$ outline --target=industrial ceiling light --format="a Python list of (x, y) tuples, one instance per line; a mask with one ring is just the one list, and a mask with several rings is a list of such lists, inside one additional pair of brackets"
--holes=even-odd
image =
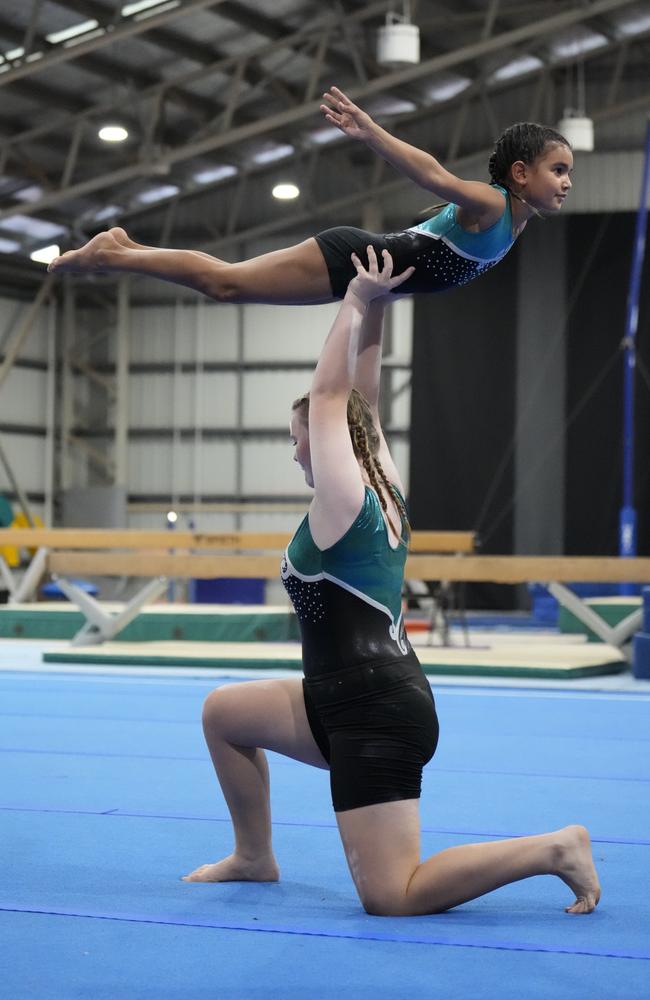
[(562, 118), (558, 124), (558, 130), (567, 140), (574, 151), (582, 151), (591, 152), (594, 148), (594, 131), (593, 120), (582, 113), (573, 109), (565, 109)]
[(410, 4), (409, 0), (404, 0), (402, 16), (392, 11), (387, 13), (385, 25), (379, 29), (377, 41), (377, 61), (380, 66), (393, 67), (410, 64), (418, 64), (420, 60), (420, 38), (418, 26), (411, 23)]
[(294, 183), (277, 183), (272, 190), (273, 197), (279, 200), (292, 200), (298, 197), (300, 193), (299, 189)]
[(567, 78), (567, 105), (558, 124), (558, 130), (567, 140), (574, 151), (592, 152), (594, 148), (594, 128), (592, 119), (586, 115), (585, 81), (584, 76), (584, 64), (581, 60), (576, 62), (575, 71), (575, 84), (576, 106), (571, 106), (572, 94), (572, 83), (571, 79), (572, 67), (569, 67)]
[(54, 244), (40, 248), (30, 253), (30, 258), (31, 260), (39, 263), (48, 264), (53, 260), (60, 255), (60, 246)]
[(115, 124), (107, 124), (98, 129), (98, 135), (101, 140), (108, 143), (119, 143), (125, 141), (128, 137), (129, 134), (127, 129), (123, 125)]

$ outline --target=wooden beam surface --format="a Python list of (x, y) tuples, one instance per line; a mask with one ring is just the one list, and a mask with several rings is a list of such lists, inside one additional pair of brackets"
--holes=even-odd
[[(489, 556), (414, 556), (407, 559), (406, 574), (408, 579), (495, 582), (512, 584), (530, 582), (617, 582), (650, 583), (650, 558)], [(156, 552), (86, 552), (63, 551), (49, 553), (47, 564), (49, 572), (68, 574), (139, 576), (162, 576), (190, 578), (241, 577), (277, 578), (279, 572), (279, 558), (278, 554), (234, 555), (173, 554)]]
[(282, 551), (292, 536), (290, 532), (231, 532), (209, 533), (165, 530), (155, 531), (59, 528), (51, 529), (18, 529), (6, 528), (0, 530), (0, 546), (10, 546), (32, 548), (45, 547), (55, 549), (132, 549), (152, 550), (233, 549), (272, 549)]
[(455, 556), (414, 555), (407, 562), (407, 577), (412, 579), (475, 582), (491, 582), (515, 584), (529, 582), (612, 582), (650, 583), (650, 558), (535, 556)]
[[(283, 551), (293, 535), (289, 532), (243, 532), (239, 531), (212, 533), (162, 530), (156, 531), (57, 528), (53, 529), (21, 529), (5, 528), (0, 530), (0, 546), (11, 546), (19, 548), (84, 549), (109, 549), (176, 550), (203, 550), (210, 549), (233, 550), (272, 550)], [(471, 552), (474, 548), (474, 532), (454, 532), (414, 531), (412, 535), (410, 549), (415, 552)]]
[(62, 551), (49, 553), (47, 560), (48, 571), (59, 575), (78, 574), (92, 576), (126, 576), (212, 579), (222, 577), (254, 578), (273, 579), (280, 576), (280, 555), (203, 555), (171, 554), (156, 552), (91, 552)]

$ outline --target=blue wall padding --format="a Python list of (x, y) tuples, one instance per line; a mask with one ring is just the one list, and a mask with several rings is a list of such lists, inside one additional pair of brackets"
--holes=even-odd
[(650, 679), (650, 633), (646, 632), (639, 632), (634, 636), (633, 643), (633, 672), (636, 678), (641, 679)]

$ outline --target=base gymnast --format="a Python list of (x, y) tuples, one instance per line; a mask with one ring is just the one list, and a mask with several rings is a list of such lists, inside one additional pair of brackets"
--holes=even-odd
[(394, 278), (390, 254), (384, 252), (381, 272), (372, 246), (367, 246), (368, 270), (354, 257), (356, 271), (322, 351), (309, 393), (293, 403), (290, 431), (297, 461), (314, 493), (309, 510), (285, 552), (281, 573), (300, 622), (305, 679), (258, 680), (222, 686), (206, 698), (203, 716), (205, 738), (232, 819), (235, 844), (232, 855), (200, 867), (184, 878), (189, 882), (277, 881), (280, 873), (273, 851), (267, 749), (329, 771), (334, 810), (348, 864), (363, 908), (375, 915), (416, 915), (443, 911), (514, 881), (536, 875), (557, 875), (576, 895), (566, 912), (573, 914), (591, 913), (599, 901), (600, 889), (586, 828), (576, 825), (540, 835), (452, 847), (421, 861), (419, 803), (423, 765), (434, 755), (438, 739), (438, 723), (431, 689), (405, 633), (401, 611), (401, 593), (409, 530), (402, 485), (379, 424), (378, 405), (384, 298), (411, 277), (410, 269)]
[(284, 304), (322, 303), (342, 298), (354, 273), (350, 258), (353, 252), (367, 265), (366, 247), (370, 244), (378, 255), (388, 249), (400, 274), (410, 267), (416, 268), (399, 287), (399, 294), (434, 292), (468, 283), (503, 258), (533, 215), (553, 215), (559, 212), (571, 187), (573, 159), (569, 142), (553, 129), (533, 123), (522, 123), (509, 127), (498, 140), (488, 165), (491, 183), (463, 180), (446, 170), (432, 155), (392, 136), (334, 86), (324, 96), (324, 117), (349, 137), (362, 142), (416, 184), (447, 203), (439, 212), (420, 224), (400, 232), (377, 234), (346, 226), (328, 229), (294, 246), (275, 251), (238, 263), (229, 263), (199, 251), (152, 248), (135, 243), (120, 227), (99, 234), (79, 249), (66, 252), (51, 263), (48, 270), (58, 272), (112, 271), (145, 274), (192, 288), (220, 302)]

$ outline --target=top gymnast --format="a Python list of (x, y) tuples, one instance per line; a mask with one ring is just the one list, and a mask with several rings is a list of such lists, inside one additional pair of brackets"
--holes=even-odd
[(508, 128), (498, 140), (489, 161), (490, 183), (462, 180), (444, 168), (433, 156), (391, 135), (334, 86), (323, 97), (327, 103), (320, 106), (326, 119), (349, 137), (361, 141), (421, 187), (448, 203), (436, 216), (402, 232), (379, 235), (350, 227), (331, 228), (294, 246), (267, 253), (244, 262), (229, 263), (198, 251), (151, 248), (134, 243), (120, 227), (98, 234), (80, 249), (68, 251), (48, 265), (53, 272), (119, 271), (149, 275), (192, 288), (222, 303), (313, 304), (342, 299), (355, 273), (350, 260), (353, 252), (367, 265), (366, 247), (371, 244), (380, 258), (384, 250), (390, 251), (397, 274), (414, 265), (416, 270), (397, 290), (400, 295), (443, 290), (467, 283), (497, 263), (505, 255), (533, 215), (552, 215), (558, 213), (571, 187), (572, 153), (567, 139), (553, 129), (533, 123), (519, 123)]

